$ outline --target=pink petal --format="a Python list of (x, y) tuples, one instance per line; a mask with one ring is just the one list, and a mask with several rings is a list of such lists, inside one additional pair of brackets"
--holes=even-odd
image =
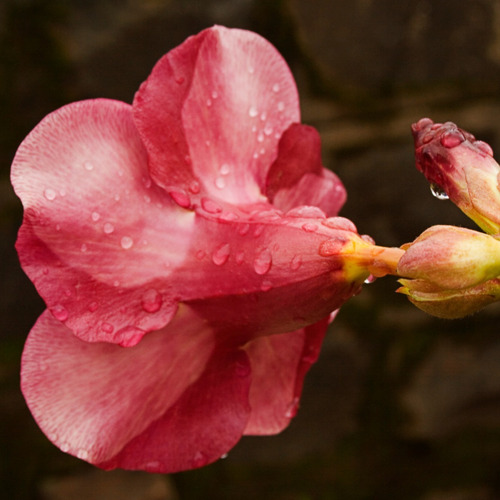
[(83, 342), (71, 334), (67, 328), (45, 311), (29, 334), (22, 360), (22, 389), (33, 416), (48, 438), (63, 450), (104, 468), (118, 467), (166, 472), (196, 467), (218, 458), (235, 444), (241, 435), (248, 419), (248, 396), (250, 368), (245, 354), (238, 350), (217, 349), (214, 332), (205, 322), (184, 306), (166, 329), (149, 334), (139, 345), (127, 349), (108, 344)]
[(319, 134), (316, 129), (309, 126), (298, 124), (293, 124), (285, 132), (280, 140), (278, 156), (272, 165), (268, 174), (266, 189), (266, 194), (273, 205), (282, 210), (286, 211), (301, 205), (315, 206), (321, 209), (328, 215), (333, 216), (337, 214), (344, 203), (346, 198), (346, 192), (339, 178), (332, 172), (322, 167), (321, 158), (321, 143)]
[(195, 215), (179, 208), (167, 194), (153, 184), (147, 171), (147, 156), (133, 123), (130, 106), (116, 101), (95, 100), (71, 104), (49, 115), (32, 131), (19, 148), (12, 167), (12, 182), (26, 210), (17, 245), (21, 264), (56, 317), (67, 324), (80, 337), (87, 340), (106, 340), (130, 345), (137, 342), (145, 332), (163, 327), (176, 311), (175, 293), (165, 287), (172, 268), (184, 259)]
[(239, 204), (258, 202), (263, 199), (261, 193), (269, 167), (276, 157), (278, 140), (291, 123), (300, 120), (297, 92), (293, 78), (284, 60), (268, 42), (256, 34), (241, 30), (214, 27), (200, 33), (169, 53), (157, 63), (151, 75), (139, 91), (134, 102), (134, 114), (138, 128), (150, 154), (152, 175), (159, 185), (166, 187), (177, 185), (185, 190), (201, 184), (205, 192), (222, 200)]
[(316, 360), (328, 325), (328, 317), (320, 322), (295, 332), (256, 338), (244, 348), (249, 356), (252, 368), (252, 382), (250, 393), (251, 417), (244, 432), (248, 435), (266, 435), (279, 433), (286, 427), (297, 412), (304, 378), (307, 371)]

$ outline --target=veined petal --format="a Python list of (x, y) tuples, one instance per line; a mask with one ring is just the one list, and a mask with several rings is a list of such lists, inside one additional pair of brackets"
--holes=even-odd
[[(184, 259), (195, 215), (178, 207), (165, 192), (152, 182), (147, 169), (147, 156), (133, 123), (130, 106), (116, 101), (94, 100), (71, 104), (49, 115), (35, 128), (20, 146), (12, 166), (12, 182), (24, 205), (25, 213), (17, 244), (21, 264), (56, 317), (67, 324), (80, 337), (87, 340), (106, 340), (129, 345), (137, 342), (145, 332), (163, 327), (176, 311), (175, 292), (158, 288), (158, 284), (167, 282), (172, 269)], [(96, 329), (96, 309), (100, 320)]]
[(266, 183), (266, 194), (273, 205), (284, 211), (303, 205), (315, 206), (323, 210), (329, 216), (336, 216), (346, 199), (346, 192), (339, 178), (332, 172), (322, 167), (321, 159), (321, 142), (319, 134), (313, 127), (300, 124), (292, 124), (284, 133), (280, 140), (278, 156), (270, 168)]
[(30, 333), (22, 359), (22, 390), (34, 417), (48, 438), (63, 450), (104, 468), (117, 467), (165, 472), (197, 467), (216, 459), (229, 450), (240, 437), (248, 419), (248, 394), (250, 379), (250, 366), (243, 350), (217, 350), (215, 331), (184, 305), (167, 328), (150, 334), (138, 345), (127, 349), (111, 344), (83, 342), (71, 334), (67, 328), (45, 311)]
[(250, 393), (251, 415), (245, 431), (246, 435), (266, 435), (279, 433), (286, 427), (297, 412), (304, 378), (310, 367), (317, 359), (328, 324), (328, 317), (315, 324), (294, 332), (256, 338), (244, 348), (249, 356), (252, 368), (252, 382)]
[(202, 186), (205, 192), (222, 200), (239, 204), (255, 203), (263, 200), (262, 194), (268, 169), (276, 157), (279, 138), (287, 127), (300, 119), (297, 90), (290, 70), (275, 48), (258, 35), (247, 31), (214, 27), (200, 33), (169, 53), (157, 63), (151, 75), (136, 95), (134, 103), (134, 114), (138, 128), (150, 154), (151, 174), (158, 184), (167, 188), (173, 185), (189, 190), (193, 185)]

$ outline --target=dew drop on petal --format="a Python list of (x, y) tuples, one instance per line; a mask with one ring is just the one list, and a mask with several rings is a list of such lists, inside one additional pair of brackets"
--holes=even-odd
[(104, 233), (106, 234), (110, 234), (114, 232), (114, 225), (108, 222), (104, 224), (103, 229)]
[(214, 252), (212, 256), (212, 260), (214, 264), (220, 266), (226, 263), (229, 257), (230, 253), (230, 244), (226, 243), (217, 248)]
[(48, 188), (44, 190), (44, 195), (47, 200), (52, 201), (56, 198), (56, 194), (55, 190), (51, 189), (52, 188)]
[(91, 216), (92, 220), (95, 222), (97, 222), (100, 218), (100, 214), (97, 212), (93, 212)]
[(142, 297), (141, 304), (144, 310), (149, 313), (154, 313), (160, 310), (163, 301), (162, 296), (157, 290), (153, 289), (149, 289), (144, 293)]
[(238, 251), (235, 256), (235, 260), (238, 265), (242, 263), (244, 260), (244, 252), (242, 251)]
[(199, 260), (201, 260), (206, 256), (206, 252), (203, 250), (198, 250), (196, 253), (196, 258)]
[(95, 312), (98, 308), (98, 302), (96, 301), (91, 301), (93, 302), (89, 303), (88, 308), (89, 312)]
[(194, 180), (190, 182), (189, 189), (193, 194), (198, 194), (200, 191), (200, 184), (198, 181)]
[(112, 333), (114, 330), (114, 326), (111, 324), (107, 322), (103, 322), (101, 326), (101, 330), (106, 333)]
[(89, 456), (89, 454), (87, 450), (83, 449), (80, 449), (76, 451), (76, 455), (78, 458), (82, 460), (86, 460)]
[(258, 110), (254, 107), (253, 106), (249, 108), (249, 112), (248, 113), (250, 117), (256, 117), (258, 114)]
[(197, 451), (192, 460), (192, 467), (194, 468), (198, 468), (202, 467), (208, 463), (208, 460), (204, 453), (203, 454), (201, 451)]
[(369, 284), (373, 283), (376, 279), (376, 277), (372, 275), (369, 275), (364, 281), (365, 284)]
[(280, 85), (277, 83), (275, 83), (272, 87), (272, 91), (276, 93), (279, 92), (280, 88)]
[(272, 265), (272, 255), (269, 249), (266, 248), (260, 252), (257, 256), (254, 261), (254, 269), (257, 274), (262, 275), (268, 273)]
[(185, 79), (183, 76), (177, 76), (176, 78), (175, 76), (175, 80), (178, 85), (179, 83), (179, 85), (184, 83)]
[(246, 223), (242, 224), (241, 224), (238, 229), (238, 233), (243, 236), (247, 234), (249, 232), (250, 228), (250, 224)]
[(257, 226), (256, 226), (253, 232), (254, 237), (258, 237), (262, 234), (264, 230), (264, 226), (263, 225), (259, 225)]
[(449, 198), (445, 190), (438, 185), (434, 183), (430, 184), (430, 189), (433, 196), (439, 200), (448, 200)]
[(271, 282), (266, 280), (261, 283), (261, 288), (260, 286), (261, 291), (266, 292), (272, 289), (272, 284)]
[(280, 101), (277, 106), (279, 112), (283, 112), (285, 108), (285, 104), (284, 103)]
[(213, 214), (221, 213), (222, 209), (217, 203), (212, 200), (208, 198), (202, 198), (201, 203), (202, 208), (207, 212)]
[(221, 165), (219, 169), (219, 173), (222, 175), (227, 175), (230, 173), (231, 169), (230, 165), (226, 163), (225, 163)]
[(59, 321), (63, 322), (67, 320), (69, 315), (67, 310), (63, 305), (59, 304), (49, 309), (55, 318)]
[(84, 161), (83, 165), (84, 169), (88, 171), (92, 171), (94, 168), (94, 166), (92, 162), (88, 161)]
[(211, 99), (207, 99), (206, 101), (206, 105), (207, 107), (211, 107), (212, 105), (212, 101)]
[(299, 406), (299, 398), (295, 396), (288, 406), (285, 413), (285, 417), (288, 418), (293, 418), (297, 414)]
[(129, 249), (133, 246), (133, 242), (134, 243), (132, 238), (128, 236), (124, 236), (123, 238), (122, 236), (120, 243), (122, 248), (125, 249)]
[(219, 189), (224, 189), (226, 186), (226, 182), (224, 178), (222, 177), (217, 177), (214, 182), (215, 186)]
[(169, 194), (176, 204), (183, 208), (189, 208), (191, 204), (191, 201), (188, 194), (185, 191), (181, 190), (171, 190), (170, 189)]
[(84, 243), (83, 243), (80, 248), (81, 252), (84, 253), (88, 250), (88, 248), (86, 244)]
[(291, 270), (296, 271), (301, 267), (302, 263), (302, 257), (299, 255), (295, 255), (290, 262), (290, 268)]
[(214, 90), (215, 91), (212, 91), (211, 95), (212, 99), (217, 99), (218, 97), (218, 92)]

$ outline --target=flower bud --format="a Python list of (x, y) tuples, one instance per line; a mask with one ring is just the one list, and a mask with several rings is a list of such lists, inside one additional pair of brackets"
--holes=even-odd
[(427, 313), (437, 317), (448, 319), (454, 319), (463, 317), (471, 314), (496, 301), (500, 301), (500, 279), (494, 279), (475, 286), (458, 290), (445, 290), (432, 283), (418, 279), (412, 280), (402, 279), (398, 281), (403, 285), (397, 291), (400, 293), (406, 294), (411, 302), (418, 308)]
[(415, 142), (415, 154), (417, 167), (425, 176), (430, 183), (434, 192), (439, 192), (438, 197), (445, 197), (450, 199), (469, 217), (473, 220), (486, 232), (492, 234), (500, 234), (500, 167), (493, 157), (493, 151), (487, 143), (475, 139), (473, 135), (459, 128), (453, 122), (435, 123), (426, 117), (411, 126)]
[(397, 268), (398, 274), (403, 277), (416, 278), (432, 284), (442, 289), (449, 290), (459, 290), (475, 286), (495, 278), (500, 275), (500, 241), (492, 236), (468, 229), (451, 226), (433, 226), (422, 233), (413, 243), (403, 246), (406, 251), (399, 261)]

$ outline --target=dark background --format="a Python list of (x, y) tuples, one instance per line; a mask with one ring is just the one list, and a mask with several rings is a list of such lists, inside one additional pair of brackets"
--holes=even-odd
[(244, 438), (226, 459), (200, 470), (168, 476), (119, 471), (103, 473), (52, 446), (34, 424), (19, 391), (19, 362), (25, 337), (44, 305), (19, 267), (13, 246), (23, 213), (9, 183), (10, 164), (18, 144), (48, 112), (71, 101), (95, 97), (115, 98), (129, 102), (157, 59), (188, 36), (214, 24), (251, 29), (265, 36), (280, 50), (292, 68), (299, 87), (304, 122), (316, 126), (322, 134), (325, 165), (339, 173), (350, 194), (342, 215), (353, 219), (361, 233), (369, 233), (380, 245), (397, 246), (414, 238), (428, 226), (443, 223), (473, 226), (452, 204), (433, 199), (425, 179), (415, 170), (410, 124), (426, 115), (437, 121), (451, 120), (500, 149), (500, 2), (493, 0), (411, 0), (3, 0), (0, 6), (0, 416), (0, 498), (59, 500), (127, 499), (150, 500), (181, 499), (363, 500), (368, 499), (484, 500), (500, 499), (500, 308), (492, 306), (470, 318), (454, 321), (436, 320), (413, 308), (403, 296), (395, 295), (396, 279), (388, 278), (373, 283), (342, 309), (327, 337), (322, 354), (307, 379), (300, 411), (290, 427), (278, 437)]

